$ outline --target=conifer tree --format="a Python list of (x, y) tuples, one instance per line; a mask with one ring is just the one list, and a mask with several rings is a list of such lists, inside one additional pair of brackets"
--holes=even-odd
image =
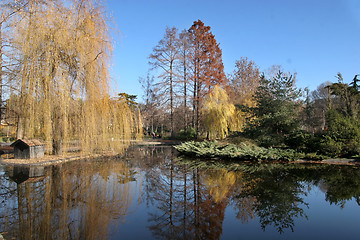
[(255, 94), (255, 98), (257, 102), (256, 106), (252, 108), (252, 113), (254, 117), (249, 123), (249, 127), (248, 131), (254, 135), (252, 136), (258, 138), (261, 143), (268, 146), (281, 144), (284, 141), (284, 137), (294, 131), (299, 129), (299, 117), (300, 103), (299, 98), (301, 95), (301, 90), (297, 89), (295, 85), (295, 75), (289, 75), (279, 71), (275, 76), (268, 80), (264, 75), (261, 78), (260, 84)]
[(192, 72), (190, 77), (193, 87), (193, 107), (192, 124), (198, 135), (200, 128), (202, 102), (204, 98), (211, 90), (216, 85), (225, 85), (227, 80), (224, 73), (224, 69), (222, 61), (222, 52), (211, 31), (209, 26), (205, 26), (202, 21), (199, 20), (194, 22), (194, 23), (189, 30), (191, 46), (190, 57)]

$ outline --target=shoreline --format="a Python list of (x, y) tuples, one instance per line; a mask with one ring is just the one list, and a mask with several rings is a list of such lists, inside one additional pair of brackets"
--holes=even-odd
[[(109, 152), (107, 153), (101, 154), (81, 155), (79, 152), (78, 154), (70, 153), (66, 155), (61, 155), (57, 156), (51, 155), (46, 155), (42, 158), (24, 159), (4, 158), (0, 158), (0, 164), (7, 166), (17, 166), (28, 167), (45, 166), (49, 166), (74, 161), (92, 158), (103, 157), (114, 156), (119, 155), (119, 153)], [(135, 146), (170, 146), (175, 145), (180, 143), (180, 141), (174, 140), (152, 139), (146, 139), (139, 141), (137, 141), (128, 147)], [(11, 154), (13, 152), (7, 146), (6, 148), (7, 154)], [(0, 149), (1, 151), (1, 146)]]
[[(106, 157), (119, 155), (119, 153), (107, 152), (108, 153), (100, 154), (82, 155), (79, 153), (70, 153), (66, 155), (57, 156), (51, 155), (46, 155), (42, 158), (26, 159), (0, 158), (0, 164), (7, 166), (20, 166), (25, 167), (48, 166), (62, 164), (68, 162), (86, 159), (93, 158), (102, 157)], [(356, 166), (360, 165), (360, 159), (347, 159), (336, 158), (332, 159), (317, 160), (305, 159), (299, 159), (295, 161), (287, 163), (308, 164), (317, 164), (340, 165), (345, 165)], [(143, 139), (145, 140), (135, 142), (132, 146), (174, 146), (182, 142), (178, 140), (149, 139)], [(8, 151), (10, 149), (5, 149)], [(4, 154), (9, 154), (8, 152)]]
[(326, 159), (319, 161), (321, 160), (316, 161), (312, 160), (300, 159), (295, 161), (295, 163), (304, 164), (320, 164), (337, 165), (341, 165), (360, 166), (360, 159), (349, 159), (343, 158), (345, 159), (336, 158), (332, 158), (334, 159)]
[(0, 164), (4, 166), (10, 166), (29, 167), (49, 166), (53, 165), (62, 164), (68, 162), (86, 159), (93, 158), (111, 156), (115, 156), (119, 154), (113, 153), (109, 154), (109, 153), (106, 154), (102, 154), (82, 155), (67, 155), (55, 156), (47, 155), (43, 158), (25, 159), (16, 159), (12, 158), (6, 159), (0, 159)]

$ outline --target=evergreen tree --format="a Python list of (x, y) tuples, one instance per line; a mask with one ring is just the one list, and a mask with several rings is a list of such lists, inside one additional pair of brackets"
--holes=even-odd
[(353, 81), (349, 87), (349, 85), (343, 82), (343, 78), (340, 72), (337, 74), (338, 82), (334, 83), (329, 86), (331, 93), (331, 94), (339, 98), (339, 104), (336, 108), (345, 115), (350, 116), (356, 119), (358, 115), (360, 103), (360, 93), (358, 89), (357, 91), (357, 83), (356, 76)]
[(301, 96), (301, 91), (295, 85), (295, 75), (284, 74), (283, 72), (279, 71), (275, 76), (268, 80), (265, 76), (261, 76), (260, 84), (255, 94), (257, 105), (250, 109), (253, 116), (253, 120), (249, 121), (247, 132), (249, 133), (259, 140), (261, 144), (267, 146), (283, 144), (284, 137), (288, 135), (295, 130), (299, 129), (300, 127), (298, 116), (300, 105), (299, 97)]

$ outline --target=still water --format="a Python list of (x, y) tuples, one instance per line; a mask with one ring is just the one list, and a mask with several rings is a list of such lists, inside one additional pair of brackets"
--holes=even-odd
[(360, 239), (360, 168), (351, 166), (302, 165), (290, 164), (284, 165), (214, 164), (179, 158), (171, 147), (133, 147), (120, 157), (86, 160), (42, 168), (19, 168), (0, 166), (0, 233), (7, 239), (250, 239)]

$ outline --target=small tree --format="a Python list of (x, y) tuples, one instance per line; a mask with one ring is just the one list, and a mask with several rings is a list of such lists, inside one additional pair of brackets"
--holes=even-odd
[(227, 93), (223, 89), (218, 86), (216, 86), (207, 97), (204, 102), (204, 109), (203, 107), (204, 115), (204, 126), (208, 134), (207, 138), (213, 139), (217, 137), (224, 138), (228, 132), (229, 129), (232, 122), (232, 119), (231, 119), (235, 112), (235, 108), (233, 104), (230, 103)]
[(154, 77), (148, 74), (146, 78), (139, 77), (139, 81), (144, 91), (143, 99), (144, 103), (139, 106), (142, 114), (144, 127), (147, 133), (154, 132), (161, 125), (160, 120), (160, 116), (164, 114), (163, 113), (160, 108), (159, 106), (159, 102), (157, 97), (154, 80)]

